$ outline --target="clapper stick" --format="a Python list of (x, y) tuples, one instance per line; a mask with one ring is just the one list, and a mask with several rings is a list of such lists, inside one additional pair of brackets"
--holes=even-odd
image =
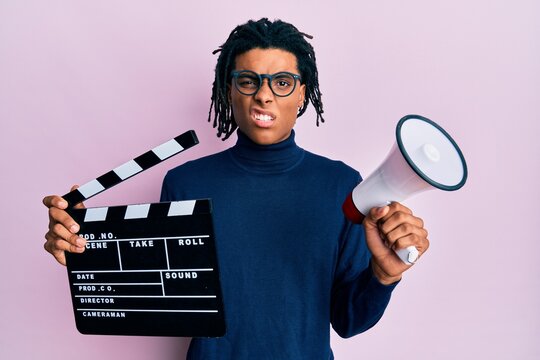
[(68, 203), (68, 209), (81, 202), (86, 200), (120, 183), (137, 174), (150, 168), (175, 155), (199, 143), (195, 131), (190, 130), (154, 148), (131, 160), (102, 175), (95, 179), (64, 195), (63, 197)]

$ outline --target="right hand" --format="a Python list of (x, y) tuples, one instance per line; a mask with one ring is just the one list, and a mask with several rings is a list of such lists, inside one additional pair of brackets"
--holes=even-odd
[[(76, 235), (80, 227), (65, 210), (69, 204), (63, 198), (57, 195), (51, 195), (43, 198), (43, 203), (49, 210), (49, 230), (45, 235), (46, 241), (44, 245), (45, 250), (54, 256), (59, 263), (65, 266), (66, 264), (65, 251), (76, 253), (81, 253), (85, 250), (86, 240)], [(84, 208), (83, 202), (73, 208)], [(71, 192), (79, 186), (75, 185), (71, 188)]]

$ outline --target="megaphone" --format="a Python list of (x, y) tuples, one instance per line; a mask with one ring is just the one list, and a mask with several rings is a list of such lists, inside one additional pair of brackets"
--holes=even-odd
[[(459, 147), (449, 134), (441, 127), (430, 119), (417, 115), (408, 115), (400, 119), (396, 127), (396, 140), (385, 160), (373, 173), (353, 189), (346, 199), (343, 205), (343, 211), (346, 217), (353, 223), (361, 223), (369, 212), (371, 208), (386, 205), (393, 201), (400, 202), (415, 194), (432, 189), (439, 189), (447, 191), (454, 191), (459, 189), (465, 184), (468, 172), (464, 157)], [(408, 264), (413, 264), (419, 256), (418, 250), (413, 246), (395, 251), (402, 261)]]

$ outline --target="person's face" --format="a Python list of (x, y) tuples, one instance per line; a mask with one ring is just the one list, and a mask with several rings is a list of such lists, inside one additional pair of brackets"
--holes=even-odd
[[(247, 96), (239, 92), (237, 88), (231, 82), (229, 90), (233, 113), (237, 124), (241, 131), (257, 144), (266, 145), (278, 143), (288, 138), (296, 122), (298, 108), (303, 104), (305, 93), (305, 86), (298, 81), (295, 89), (289, 96), (281, 97), (275, 96), (268, 84), (268, 79), (263, 79), (262, 86), (256, 94)], [(277, 49), (265, 49), (255, 48), (237, 56), (235, 60), (235, 71), (249, 70), (261, 74), (273, 74), (284, 71), (299, 75), (296, 56), (288, 51)]]

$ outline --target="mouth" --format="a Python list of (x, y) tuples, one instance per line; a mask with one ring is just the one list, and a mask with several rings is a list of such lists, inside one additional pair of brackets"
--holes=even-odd
[(257, 120), (265, 122), (269, 122), (273, 120), (273, 119), (270, 115), (260, 114), (255, 114), (254, 117)]
[(265, 111), (258, 109), (252, 109), (251, 113), (251, 117), (257, 126), (266, 128), (271, 126), (276, 117), (273, 113), (266, 111)]

